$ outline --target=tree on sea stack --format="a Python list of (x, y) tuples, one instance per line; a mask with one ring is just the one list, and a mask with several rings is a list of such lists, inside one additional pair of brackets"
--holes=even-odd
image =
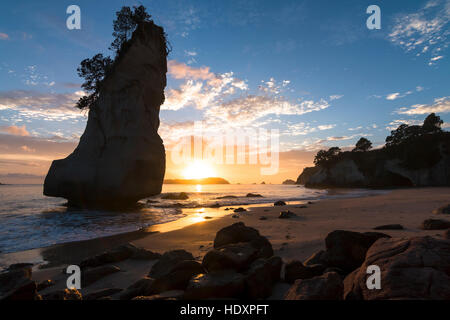
[(363, 137), (361, 137), (356, 144), (354, 150), (353, 148), (352, 152), (365, 152), (371, 149), (372, 147), (372, 142), (369, 140)]
[(340, 154), (341, 150), (339, 147), (331, 147), (330, 149), (326, 150), (319, 150), (314, 159), (314, 163), (316, 166), (320, 166), (324, 167), (326, 166)]

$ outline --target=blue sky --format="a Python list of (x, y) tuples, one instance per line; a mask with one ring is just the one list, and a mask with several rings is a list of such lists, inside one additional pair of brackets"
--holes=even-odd
[[(192, 130), (192, 121), (203, 120), (206, 128), (212, 132), (219, 127), (261, 127), (280, 130), (280, 146), (282, 151), (296, 150), (308, 152), (336, 145), (342, 147), (352, 146), (361, 136), (366, 136), (377, 146), (382, 145), (390, 130), (403, 122), (420, 123), (429, 112), (436, 111), (445, 122), (450, 122), (449, 62), (450, 0), (400, 1), (190, 1), (147, 1), (23, 1), (3, 3), (0, 16), (0, 159), (4, 165), (0, 174), (15, 172), (44, 173), (51, 157), (69, 153), (84, 129), (87, 117), (72, 107), (79, 96), (81, 79), (75, 73), (80, 61), (97, 53), (112, 54), (107, 48), (112, 40), (112, 21), (121, 6), (145, 5), (156, 23), (164, 27), (173, 49), (169, 56), (167, 100), (161, 111), (161, 135), (168, 145)], [(66, 7), (76, 3), (81, 9), (81, 30), (67, 30), (66, 25)], [(381, 30), (369, 30), (366, 26), (366, 8), (374, 3), (381, 8)], [(36, 165), (27, 167), (24, 160)]]

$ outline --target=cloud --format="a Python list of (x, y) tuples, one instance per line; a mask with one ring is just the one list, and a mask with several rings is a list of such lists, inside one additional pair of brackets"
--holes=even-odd
[(281, 134), (288, 136), (293, 136), (306, 135), (314, 132), (328, 130), (333, 128), (337, 125), (333, 124), (323, 125), (320, 125), (316, 127), (312, 127), (304, 122), (300, 122), (300, 123), (291, 124), (287, 123), (286, 125), (288, 129)]
[(401, 119), (397, 119), (392, 121), (391, 121), (387, 127), (386, 128), (386, 129), (391, 131), (397, 129), (401, 124), (414, 125), (420, 125), (424, 122), (420, 120), (416, 120), (408, 119), (410, 120)]
[(443, 58), (445, 56), (440, 55), (442, 56), (436, 56), (431, 58), (428, 64), (429, 66), (430, 64), (430, 66), (435, 64), (435, 62)]
[(397, 93), (392, 93), (387, 95), (386, 98), (388, 100), (393, 100), (397, 99), (400, 95), (400, 93), (396, 92)]
[(14, 110), (19, 112), (23, 117), (32, 118), (39, 118), (45, 120), (54, 120), (59, 121), (81, 117), (84, 115), (79, 110), (75, 108), (75, 104), (80, 97), (85, 93), (81, 91), (77, 91), (73, 93), (58, 94), (54, 93), (44, 93), (35, 91), (19, 90), (9, 91), (0, 92), (0, 110)]
[(28, 136), (30, 135), (28, 131), (27, 130), (25, 125), (21, 126), (22, 127), (11, 125), (13, 126), (0, 126), (0, 132), (3, 132), (11, 135), (24, 136)]
[(446, 113), (450, 112), (450, 96), (446, 96), (448, 97), (443, 97), (434, 99), (434, 103), (429, 105), (425, 104), (416, 104), (409, 107), (403, 107), (396, 111), (396, 113), (401, 114), (413, 115), (435, 113)]
[(7, 40), (9, 39), (9, 35), (5, 33), (1, 33), (0, 31), (0, 40)]
[(396, 17), (394, 26), (388, 36), (389, 40), (396, 45), (400, 46), (407, 52), (416, 52), (417, 57), (428, 52), (432, 57), (429, 63), (432, 65), (435, 61), (439, 60), (437, 54), (448, 46), (447, 38), (449, 34), (447, 27), (450, 21), (450, 1), (435, 1), (431, 0), (426, 3), (418, 12), (406, 14), (402, 14)]
[(339, 99), (340, 99), (345, 95), (332, 95), (329, 97), (330, 101), (331, 101)]

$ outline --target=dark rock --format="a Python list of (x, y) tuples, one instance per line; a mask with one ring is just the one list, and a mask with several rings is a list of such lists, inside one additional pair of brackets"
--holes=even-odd
[(135, 297), (140, 296), (150, 296), (154, 294), (153, 287), (152, 285), (154, 281), (155, 280), (150, 278), (146, 277), (139, 280), (130, 286), (126, 289), (119, 295), (119, 299), (122, 300), (129, 300)]
[(247, 269), (252, 262), (258, 258), (258, 250), (252, 246), (249, 242), (244, 243), (238, 243), (230, 244), (223, 246), (218, 249), (211, 250), (205, 255), (203, 259), (202, 264), (208, 272), (232, 269), (236, 271), (241, 271)]
[(173, 250), (164, 253), (156, 264), (153, 265), (149, 274), (150, 277), (155, 278), (160, 278), (165, 275), (169, 274), (172, 269), (179, 263), (185, 260), (195, 260), (192, 254), (184, 250)]
[(55, 291), (42, 295), (42, 299), (45, 300), (83, 300), (82, 295), (77, 289), (63, 289)]
[(10, 271), (22, 269), (27, 268), (31, 268), (33, 267), (33, 263), (17, 263), (15, 264), (11, 264), (8, 268), (7, 270)]
[(325, 255), (325, 251), (323, 250), (321, 250), (315, 253), (307, 259), (304, 263), (305, 266), (319, 264), (326, 265)]
[(120, 288), (106, 288), (108, 289), (104, 289), (93, 292), (88, 294), (84, 296), (84, 300), (98, 300), (101, 298), (102, 298), (114, 295), (124, 290)]
[(248, 211), (247, 210), (247, 209), (240, 207), (238, 208), (233, 210), (235, 213), (244, 212)]
[(213, 298), (219, 299), (222, 298), (238, 298), (243, 296), (245, 288), (245, 277), (239, 273), (228, 271), (223, 272), (217, 272), (197, 275), (190, 280), (184, 295), (183, 299), (193, 300)]
[(38, 284), (37, 285), (37, 291), (41, 291), (45, 289), (54, 285), (55, 284), (53, 280), (47, 279), (49, 280), (44, 280)]
[(240, 218), (240, 216), (236, 214), (232, 215), (232, 218)]
[(211, 208), (220, 208), (221, 206), (221, 204), (217, 202), (216, 203), (209, 206)]
[(251, 193), (249, 193), (245, 196), (248, 197), (255, 197), (262, 198), (263, 196), (259, 194)]
[(151, 286), (153, 293), (160, 293), (165, 291), (176, 290), (184, 290), (192, 276), (200, 274), (205, 273), (203, 266), (199, 263), (193, 260), (184, 260), (171, 267), (167, 274), (164, 275), (155, 279)]
[(421, 229), (426, 230), (442, 230), (450, 228), (450, 221), (437, 219), (428, 219), (423, 221), (421, 226), (420, 227)]
[(150, 296), (138, 296), (133, 298), (132, 300), (177, 300), (182, 298), (184, 294), (184, 291), (180, 290), (173, 290), (169, 291), (163, 292), (162, 293)]
[[(351, 299), (378, 300), (393, 299), (450, 300), (450, 241), (425, 236), (408, 239), (380, 239), (373, 244), (368, 251), (364, 262), (361, 267), (347, 276), (344, 281), (344, 299)], [(367, 268), (371, 265), (377, 265), (381, 271), (381, 289), (373, 290), (368, 289), (366, 284), (367, 278)]]
[(279, 200), (280, 201), (276, 201), (274, 204), (274, 206), (283, 206), (287, 204), (283, 201)]
[(186, 192), (181, 192), (179, 193), (169, 193), (161, 197), (161, 199), (170, 200), (185, 200), (189, 199), (189, 197)]
[(281, 183), (284, 185), (294, 185), (295, 183), (295, 181), (291, 179), (288, 179), (284, 181)]
[(81, 277), (82, 287), (86, 287), (102, 278), (114, 273), (119, 272), (120, 268), (116, 266), (110, 265), (104, 265), (106, 266), (102, 266), (94, 268), (90, 268), (83, 271)]
[(263, 216), (258, 219), (260, 220), (267, 220), (267, 217)]
[(278, 218), (281, 219), (288, 219), (296, 216), (296, 214), (288, 210), (280, 212), (280, 214)]
[(450, 204), (446, 204), (448, 205), (445, 205), (437, 209), (433, 210), (433, 213), (436, 214), (450, 214)]
[(287, 293), (284, 300), (342, 300), (343, 294), (343, 283), (340, 275), (334, 272), (330, 272), (320, 276), (309, 279), (301, 280), (296, 280)]
[(229, 195), (225, 196), (218, 197), (215, 199), (234, 199), (239, 197), (232, 195)]
[(270, 296), (272, 292), (273, 285), (278, 281), (281, 269), (282, 263), (281, 258), (277, 257), (273, 257), (268, 260), (263, 259), (259, 259), (253, 262), (248, 271), (245, 273), (246, 297), (250, 299), (264, 299)]
[(53, 161), (44, 182), (44, 194), (49, 196), (68, 198), (69, 203), (92, 207), (116, 207), (133, 205), (140, 199), (160, 194), (165, 172), (165, 151), (162, 140), (158, 134), (160, 106), (164, 103), (164, 89), (166, 85), (167, 55), (164, 30), (151, 22), (140, 23), (134, 32), (125, 49), (121, 53), (111, 69), (102, 81), (97, 102), (89, 111), (87, 125), (74, 152), (64, 159)]
[(398, 224), (390, 224), (386, 225), (383, 225), (375, 227), (374, 230), (402, 230), (404, 229), (402, 225)]
[(324, 274), (329, 272), (333, 272), (337, 273), (342, 276), (345, 276), (346, 275), (344, 271), (342, 269), (335, 267), (330, 267), (326, 268), (323, 272)]
[(127, 259), (131, 257), (137, 248), (131, 244), (126, 244), (115, 248), (111, 250), (86, 259), (79, 263), (80, 269), (97, 267), (106, 264), (119, 262)]
[(382, 233), (374, 232), (369, 232), (363, 233), (339, 230), (337, 230), (328, 234), (325, 240), (326, 248), (326, 252), (324, 256), (327, 266), (340, 268), (346, 272), (350, 272), (359, 267), (364, 261), (366, 253), (370, 246), (377, 240), (381, 238), (390, 238), (390, 236)]
[(31, 267), (25, 267), (21, 268), (14, 268), (11, 270), (6, 272), (0, 273), (0, 300), (35, 300), (37, 296), (37, 292), (36, 289), (37, 287), (35, 282), (31, 280), (32, 270), (31, 272)]
[(224, 228), (218, 231), (215, 238), (214, 243), (214, 247), (216, 249), (229, 244), (244, 242), (249, 242), (254, 248), (258, 249), (257, 257), (262, 258), (268, 258), (273, 256), (273, 249), (269, 241), (265, 237), (261, 236), (257, 230), (253, 228), (245, 226), (245, 224), (241, 222), (232, 225)]
[(444, 239), (449, 239), (450, 241), (450, 229), (448, 229), (444, 232), (444, 236), (443, 234)]
[(161, 254), (142, 248), (136, 248), (136, 249), (131, 257), (131, 259), (140, 260), (156, 260), (161, 258)]
[(295, 260), (286, 264), (285, 269), (285, 281), (289, 283), (293, 283), (296, 279), (309, 279), (322, 274), (325, 268), (324, 266), (319, 264), (304, 266), (302, 262)]

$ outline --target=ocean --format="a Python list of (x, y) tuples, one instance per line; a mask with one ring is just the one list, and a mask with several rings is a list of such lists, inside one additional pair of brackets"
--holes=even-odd
[[(163, 194), (139, 201), (142, 207), (127, 211), (77, 210), (69, 209), (65, 206), (66, 200), (61, 198), (46, 197), (42, 195), (43, 185), (0, 185), (0, 254), (8, 253), (43, 247), (66, 242), (85, 240), (127, 232), (134, 231), (151, 226), (163, 224), (183, 218), (200, 210), (206, 214), (218, 209), (207, 208), (217, 203), (223, 206), (250, 205), (267, 203), (271, 204), (278, 200), (295, 203), (341, 196), (351, 197), (365, 195), (370, 191), (360, 189), (351, 191), (343, 195), (325, 190), (307, 189), (301, 186), (291, 185), (225, 185), (186, 185), (172, 184), (163, 186)], [(189, 195), (189, 200), (161, 200), (164, 193), (185, 192)], [(264, 196), (260, 198), (252, 198), (246, 197), (247, 193), (256, 193)], [(231, 195), (237, 198), (220, 199), (216, 198)]]

